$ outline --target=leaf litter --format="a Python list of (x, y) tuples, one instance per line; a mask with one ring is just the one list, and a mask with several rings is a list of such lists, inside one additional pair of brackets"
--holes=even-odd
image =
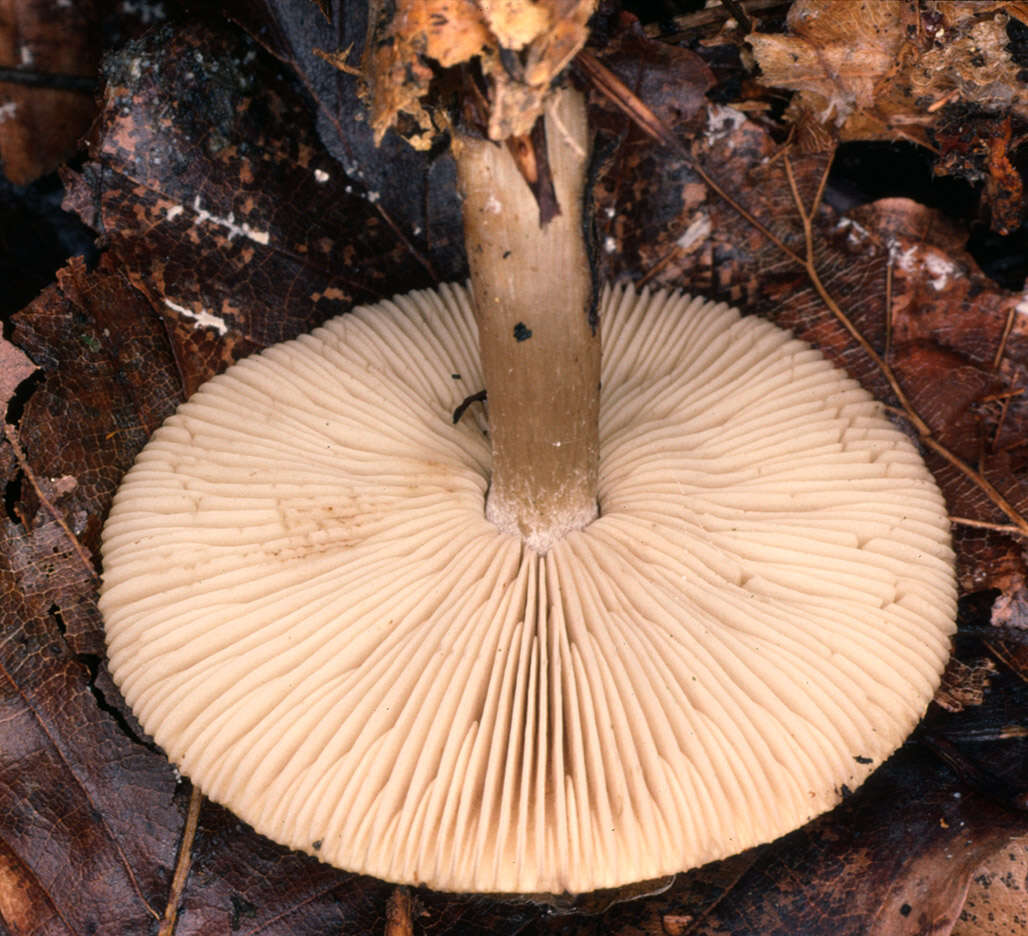
[[(109, 58), (103, 106), (84, 167), (66, 173), (67, 203), (102, 235), (103, 254), (95, 270), (76, 260), (13, 323), (1, 348), (4, 400), (16, 400), (0, 451), (5, 480), (2, 671), (0, 913), (11, 932), (197, 933), (472, 932), (837, 933), (975, 932), (963, 900), (979, 868), (1017, 851), (1010, 836), (1024, 834), (1026, 674), (1023, 633), (1028, 325), (1026, 294), (997, 288), (966, 251), (967, 225), (902, 196), (848, 206), (834, 196), (831, 156), (839, 140), (915, 139), (937, 154), (939, 170), (979, 184), (990, 225), (1003, 230), (1021, 222), (1011, 176), (1023, 132), (1024, 84), (1008, 67), (1015, 54), (1002, 41), (1023, 4), (901, 4), (854, 24), (859, 62), (848, 59), (831, 3), (754, 4), (749, 37), (726, 12), (690, 29), (689, 42), (666, 42), (625, 17), (602, 22), (573, 68), (588, 90), (597, 137), (592, 196), (594, 262), (601, 276), (701, 292), (766, 316), (816, 344), (886, 403), (924, 446), (954, 517), (963, 613), (946, 692), (960, 704), (934, 707), (912, 740), (838, 809), (778, 842), (686, 875), (630, 902), (523, 903), (412, 892), (329, 868), (260, 838), (219, 807), (199, 801), (139, 731), (104, 669), (101, 624), (93, 602), (99, 529), (119, 479), (155, 427), (203, 380), (245, 354), (300, 332), (353, 304), (461, 274), (459, 215), (443, 210), (426, 233), (426, 205), (449, 198), (445, 154), (403, 156), (438, 185), (432, 199), (395, 199), (385, 214), (367, 179), (382, 179), (388, 155), (355, 143), (346, 166), (331, 151), (367, 132), (338, 112), (332, 127), (313, 48), (300, 50), (297, 2), (254, 5), (279, 31), (262, 37), (295, 71), (282, 71), (247, 37), (216, 23), (166, 29)], [(331, 53), (339, 30), (317, 9), (302, 25)], [(192, 801), (196, 838), (182, 843)], [(789, 103), (777, 118), (769, 103), (784, 93)], [(794, 52), (805, 70), (778, 63)]]

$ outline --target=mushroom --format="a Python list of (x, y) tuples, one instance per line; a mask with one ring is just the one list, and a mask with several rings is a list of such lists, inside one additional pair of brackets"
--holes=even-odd
[[(118, 492), (103, 534), (103, 609), (112, 674), (144, 727), (188, 777), (264, 835), (349, 870), (455, 892), (582, 892), (667, 875), (773, 840), (834, 805), (899, 745), (924, 713), (947, 657), (955, 610), (953, 560), (944, 503), (916, 449), (867, 393), (814, 349), (766, 321), (684, 294), (608, 287), (600, 303), (602, 362), (595, 447), (583, 420), (546, 410), (542, 459), (566, 447), (578, 451), (559, 484), (543, 479), (556, 521), (523, 498), (538, 436), (516, 443), (496, 507), (496, 396), (478, 344), (489, 289), (479, 272), (473, 291), (450, 285), (353, 310), (309, 334), (243, 360), (206, 384), (153, 435)], [(538, 311), (516, 306), (494, 330), (505, 368), (549, 327)], [(490, 412), (474, 404), (455, 425), (453, 408), (485, 384)], [(551, 162), (569, 142), (550, 132)]]

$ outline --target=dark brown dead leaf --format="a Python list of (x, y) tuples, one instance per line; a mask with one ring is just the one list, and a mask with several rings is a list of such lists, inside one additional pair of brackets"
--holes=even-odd
[[(547, 921), (526, 931), (525, 936), (557, 933), (578, 936), (598, 932), (654, 936), (795, 936), (798, 932), (810, 936), (909, 936), (931, 932), (947, 932), (959, 915), (967, 885), (981, 862), (1004, 849), (1012, 834), (1009, 813), (979, 795), (949, 784), (945, 768), (931, 766), (927, 757), (910, 750), (897, 756), (833, 813), (766, 847), (747, 853), (747, 864), (722, 879), (731, 882), (726, 890), (694, 891), (689, 886), (695, 875), (710, 875), (716, 865), (685, 875), (667, 893), (648, 900), (618, 905), (597, 921), (579, 918)], [(906, 806), (911, 796), (917, 797), (917, 811)]]
[(49, 172), (73, 153), (95, 114), (93, 95), (100, 53), (98, 4), (93, 2), (60, 4), (43, 0), (1, 0), (0, 5), (0, 68), (5, 74), (0, 77), (0, 163), (8, 180), (22, 186)]
[(684, 135), (690, 128), (690, 124), (706, 102), (706, 94), (715, 84), (714, 74), (701, 56), (691, 50), (649, 40), (634, 20), (628, 20), (623, 28), (603, 50), (601, 61), (632, 93), (647, 103), (658, 118)]
[(432, 281), (432, 273), (415, 247), (377, 210), (378, 192), (366, 192), (343, 174), (312, 133), (306, 103), (246, 41), (212, 38), (204, 30), (159, 33), (130, 45), (107, 65), (110, 79), (92, 153), (95, 161), (71, 177), (67, 204), (105, 235), (109, 251), (117, 255), (127, 276), (163, 313), (185, 390), (190, 394), (207, 376), (254, 349), (285, 339), (361, 301), (373, 301)]
[(966, 707), (983, 703), (991, 676), (995, 673), (996, 667), (992, 660), (986, 658), (966, 663), (953, 656), (943, 674), (942, 682), (933, 701), (948, 712), (960, 712)]
[[(455, 190), (456, 166), (448, 154), (418, 152), (396, 134), (389, 134), (376, 146), (358, 79), (329, 65), (319, 53), (348, 51), (348, 62), (361, 62), (368, 33), (368, 4), (363, 0), (340, 0), (330, 21), (313, 4), (291, 0), (228, 0), (218, 7), (234, 18), (259, 44), (288, 65), (314, 103), (316, 136), (349, 180), (354, 193), (371, 195), (383, 223), (416, 254), (411, 263), (430, 269), (439, 282), (466, 276), (459, 205)], [(316, 145), (311, 133), (304, 141)], [(277, 79), (273, 79), (280, 90), (286, 90)]]
[[(261, 77), (248, 87), (239, 65), (253, 49), (196, 29), (133, 45), (116, 62), (91, 165), (74, 181), (71, 202), (105, 232), (108, 249), (96, 272), (75, 263), (43, 298), (19, 316), (11, 338), (42, 370), (13, 437), (0, 443), (0, 465), (12, 508), (4, 526), (2, 688), (0, 731), (0, 915), (11, 932), (153, 933), (165, 907), (188, 798), (161, 755), (134, 738), (136, 728), (105, 673), (91, 562), (101, 522), (118, 479), (154, 427), (197, 382), (246, 351), (310, 326), (352, 299), (385, 294), (431, 278), (403, 239), (413, 228), (391, 224), (320, 149), (300, 95), (257, 60), (243, 63)], [(1023, 817), (961, 784), (947, 768), (911, 746), (838, 810), (781, 842), (682, 877), (669, 891), (607, 908), (562, 904), (559, 916), (536, 904), (414, 892), (410, 920), (415, 933), (823, 934), (945, 931), (958, 909), (964, 881), (1024, 823)], [(637, 130), (622, 109), (594, 108), (604, 127), (596, 185), (597, 261), (603, 273), (706, 292), (771, 316), (813, 341), (885, 400), (893, 400), (889, 383), (817, 296), (800, 266), (782, 248), (802, 257), (804, 242), (780, 151), (768, 127), (729, 107), (703, 104), (687, 55), (654, 56), (653, 75), (623, 47), (616, 67), (657, 117), (683, 135), (663, 147)], [(825, 203), (814, 217), (818, 270), (864, 336), (892, 362), (908, 393), (929, 411), (933, 429), (961, 452), (984, 452), (987, 474), (1008, 491), (1023, 483), (1025, 402), (1008, 392), (1024, 384), (1028, 342), (1022, 298), (996, 289), (963, 252), (961, 231), (911, 202), (881, 202), (841, 216)], [(384, 933), (392, 886), (330, 869), (262, 839), (217, 806), (203, 806), (176, 933)], [(959, 543), (964, 588), (998, 586), (1012, 596), (1024, 585), (1022, 546), (994, 530), (972, 529)], [(968, 709), (931, 726), (1013, 789), (1027, 790), (1023, 738), (960, 741)], [(1019, 671), (1002, 657), (977, 709), (986, 727), (1022, 722), (1027, 700), (1009, 685)], [(947, 495), (993, 524), (995, 507), (965, 477), (944, 479)], [(813, 202), (827, 161), (813, 155), (790, 162), (805, 204)], [(750, 218), (715, 194), (687, 157), (687, 150)], [(988, 651), (958, 644), (959, 658), (968, 666)], [(389, 289), (386, 272), (396, 269), (408, 282)], [(387, 177), (390, 163), (382, 156), (373, 171)], [(974, 618), (984, 628), (992, 597)], [(321, 237), (335, 242), (316, 263)], [(937, 396), (920, 397), (925, 380)]]

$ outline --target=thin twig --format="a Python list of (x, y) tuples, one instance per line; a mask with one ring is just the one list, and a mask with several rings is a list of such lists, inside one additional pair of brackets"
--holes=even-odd
[(14, 453), (17, 463), (34, 490), (41, 504), (63, 531), (90, 578), (95, 579), (97, 575), (91, 556), (70, 528), (64, 517), (43, 491), (35, 474), (29, 463), (19, 440), (16, 427), (4, 421), (3, 431)]
[(931, 435), (931, 429), (916, 412), (900, 385), (892, 369), (860, 332), (823, 285), (814, 262), (814, 246), (812, 218), (805, 208), (797, 186), (790, 159), (785, 157), (784, 166), (788, 181), (803, 227), (807, 258), (802, 264), (817, 293), (828, 308), (882, 372), (908, 417), (914, 425), (919, 435), (927, 437)]
[(1009, 535), (1023, 535), (1023, 531), (1017, 526), (1010, 524), (1002, 524), (955, 516), (949, 516), (950, 524), (975, 528), (984, 529)]
[[(829, 176), (834, 163), (835, 151), (834, 146), (830, 151), (828, 155), (827, 161), (823, 169), (813, 201), (807, 214), (808, 218), (813, 219), (817, 214), (821, 205)], [(787, 171), (791, 171), (791, 164), (787, 153), (785, 156), (785, 163), (787, 167)], [(812, 260), (812, 255), (808, 255), (808, 260)], [(795, 186), (793, 188), (795, 192)]]
[(800, 195), (790, 160), (787, 156), (784, 161), (784, 168), (803, 227), (807, 258), (804, 265), (808, 277), (824, 303), (881, 371), (901, 405), (906, 416), (914, 426), (922, 443), (975, 483), (1012, 522), (1019, 535), (1028, 536), (1028, 521), (982, 473), (957, 456), (933, 437), (931, 429), (916, 411), (900, 385), (891, 367), (877, 352), (855, 326), (823, 285), (814, 261), (814, 249), (812, 215), (805, 207)]
[(721, 0), (722, 5), (731, 13), (732, 18), (734, 18), (743, 34), (749, 34), (752, 30), (752, 24), (745, 10), (739, 0)]
[(677, 245), (673, 245), (671, 249), (654, 263), (638, 281), (635, 286), (640, 289), (647, 284), (666, 267), (668, 266), (678, 253), (680, 249)]
[(792, 260), (800, 265), (805, 266), (803, 258), (789, 247), (758, 219), (715, 182), (694, 157), (655, 113), (587, 49), (582, 49), (575, 58), (576, 64), (597, 90), (603, 94), (629, 117), (654, 140), (670, 148), (696, 172), (713, 191)]
[(384, 936), (413, 936), (413, 899), (410, 889), (405, 886), (398, 886), (393, 891), (387, 901), (386, 912), (386, 923)]
[(891, 249), (888, 255), (886, 266), (885, 301), (885, 340), (883, 356), (887, 361), (891, 358), (893, 323), (893, 281), (894, 259)]
[(1010, 724), (998, 728), (976, 729), (971, 729), (963, 731), (947, 731), (947, 736), (951, 741), (986, 742), (1028, 738), (1028, 725)]
[(179, 850), (162, 921), (158, 930), (157, 936), (172, 936), (176, 925), (178, 909), (191, 866), (192, 848), (204, 795), (193, 785), (191, 792), (187, 814), (180, 841)]
[(1008, 313), (1001, 339), (992, 363), (992, 370), (997, 372), (1005, 354), (1006, 345), (1015, 320), (1016, 308), (1012, 306), (1008, 311)]
[[(662, 35), (660, 24), (644, 25), (644, 33), (653, 38), (659, 37), (668, 42), (672, 42), (701, 27), (723, 22), (729, 18), (729, 12), (725, 7), (715, 6), (674, 17), (671, 21), (677, 32)], [(773, 8), (788, 5), (782, 0), (742, 0), (740, 5), (750, 14)]]
[(1009, 502), (982, 473), (969, 465), (930, 436), (921, 436), (921, 443), (938, 454), (982, 489), (993, 503), (1011, 520), (1021, 536), (1028, 536), (1028, 521)]
[(1025, 387), (1017, 387), (1009, 390), (993, 393), (980, 398), (979, 402), (983, 404), (993, 402), (1003, 401), (1005, 402), (1013, 398), (1023, 395), (1025, 391)]
[(1020, 394), (1023, 388), (1020, 388), (1017, 394), (1006, 395), (1001, 401), (1000, 414), (990, 444), (993, 451), (997, 450), (1000, 437), (1009, 409), (1010, 402), (1013, 397)]

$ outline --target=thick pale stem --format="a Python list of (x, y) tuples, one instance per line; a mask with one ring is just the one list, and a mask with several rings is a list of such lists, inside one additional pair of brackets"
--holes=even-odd
[(487, 393), (493, 464), (486, 516), (504, 532), (520, 535), (531, 548), (543, 552), (568, 532), (585, 526), (597, 516), (598, 420), (600, 365), (600, 333), (588, 321), (593, 290), (582, 230), (582, 198), (588, 142), (584, 102), (578, 93), (568, 90), (559, 95), (546, 114), (547, 152), (561, 213), (540, 228), (538, 206), (506, 147), (481, 140), (462, 139), (458, 156), (459, 182), (464, 201), (465, 235), (479, 328), (482, 364)]

